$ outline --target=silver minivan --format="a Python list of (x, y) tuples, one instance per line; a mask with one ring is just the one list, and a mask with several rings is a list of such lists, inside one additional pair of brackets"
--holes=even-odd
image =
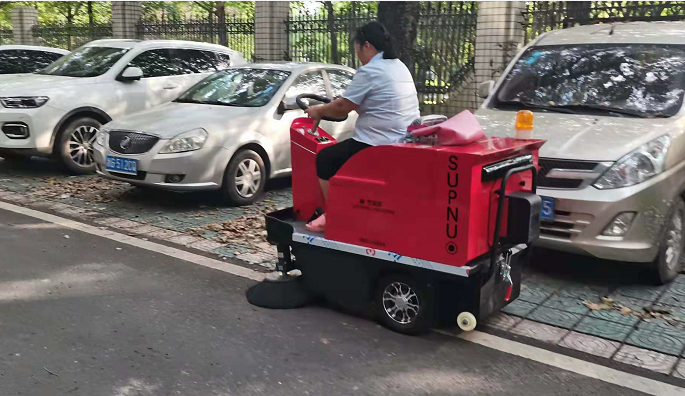
[(685, 22), (652, 22), (593, 25), (549, 32), (539, 37), (516, 56), (498, 81), (480, 84), (479, 95), (488, 97), (476, 114), (489, 136), (513, 136), (515, 115), (520, 110), (531, 110), (534, 114), (533, 138), (548, 140), (539, 153), (538, 194), (543, 197), (543, 219), (539, 246), (606, 259), (637, 263), (651, 263), (659, 283), (667, 283), (682, 269), (683, 225), (685, 214), (685, 111), (682, 104), (685, 91)]

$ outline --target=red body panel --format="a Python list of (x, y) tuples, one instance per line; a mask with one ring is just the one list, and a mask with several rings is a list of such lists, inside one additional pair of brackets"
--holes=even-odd
[[(310, 118), (299, 118), (293, 121), (290, 128), (291, 146), (293, 204), (294, 210), (297, 220), (308, 221), (317, 208), (325, 209), (325, 201), (319, 186), (318, 178), (316, 174), (315, 156), (319, 151), (328, 146), (337, 142), (322, 129), (318, 128), (319, 137), (307, 132), (312, 130), (313, 122)], [(320, 142), (316, 140), (321, 137), (325, 137), (329, 142)]]
[[(329, 198), (326, 210), (327, 222), (325, 235), (327, 239), (394, 252), (401, 255), (458, 266), (466, 265), (470, 261), (489, 252), (494, 227), (498, 196), (493, 192), (499, 187), (501, 179), (488, 182), (481, 181), (482, 166), (524, 154), (533, 154), (537, 165), (537, 151), (543, 141), (526, 141), (509, 138), (487, 138), (465, 146), (426, 146), (414, 144), (402, 144), (372, 147), (361, 151), (349, 160), (330, 181)], [(322, 207), (323, 203), (315, 173), (315, 153), (323, 147), (309, 135), (298, 132), (302, 127), (311, 124), (311, 120), (297, 119), (290, 130), (293, 141), (293, 191), (295, 212), (306, 221), (316, 206)], [(507, 191), (530, 191), (532, 178), (530, 172), (512, 176), (507, 185)], [(505, 219), (502, 230), (506, 230)], [(309, 144), (321, 147), (312, 148)]]

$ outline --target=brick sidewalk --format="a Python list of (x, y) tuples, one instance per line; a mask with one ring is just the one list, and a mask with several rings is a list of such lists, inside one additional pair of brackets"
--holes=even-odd
[[(503, 312), (488, 319), (484, 325), (513, 335), (526, 337), (679, 378), (685, 378), (685, 363), (682, 359), (685, 355), (685, 275), (681, 275), (673, 284), (662, 286), (655, 286), (649, 283), (649, 269), (632, 264), (609, 263), (593, 259), (555, 253), (544, 253), (535, 257), (535, 265), (526, 269), (521, 294), (518, 299), (503, 309)], [(602, 301), (610, 303), (601, 306)]]

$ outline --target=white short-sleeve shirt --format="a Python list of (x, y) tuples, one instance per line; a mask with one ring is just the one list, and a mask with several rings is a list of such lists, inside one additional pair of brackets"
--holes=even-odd
[(418, 97), (414, 82), (409, 69), (398, 59), (383, 59), (383, 53), (379, 53), (366, 64), (358, 69), (352, 81), (342, 96), (359, 106), (357, 112), (359, 116), (356, 122), (353, 139), (373, 146), (398, 143), (405, 135), (408, 126), (420, 116)]

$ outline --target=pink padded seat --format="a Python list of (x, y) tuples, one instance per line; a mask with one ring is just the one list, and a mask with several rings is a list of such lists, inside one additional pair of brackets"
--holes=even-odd
[(434, 125), (411, 130), (412, 134), (419, 137), (425, 137), (435, 135), (437, 139), (437, 145), (454, 146), (466, 145), (479, 140), (485, 137), (484, 131), (473, 114), (470, 111), (466, 110), (444, 122)]

